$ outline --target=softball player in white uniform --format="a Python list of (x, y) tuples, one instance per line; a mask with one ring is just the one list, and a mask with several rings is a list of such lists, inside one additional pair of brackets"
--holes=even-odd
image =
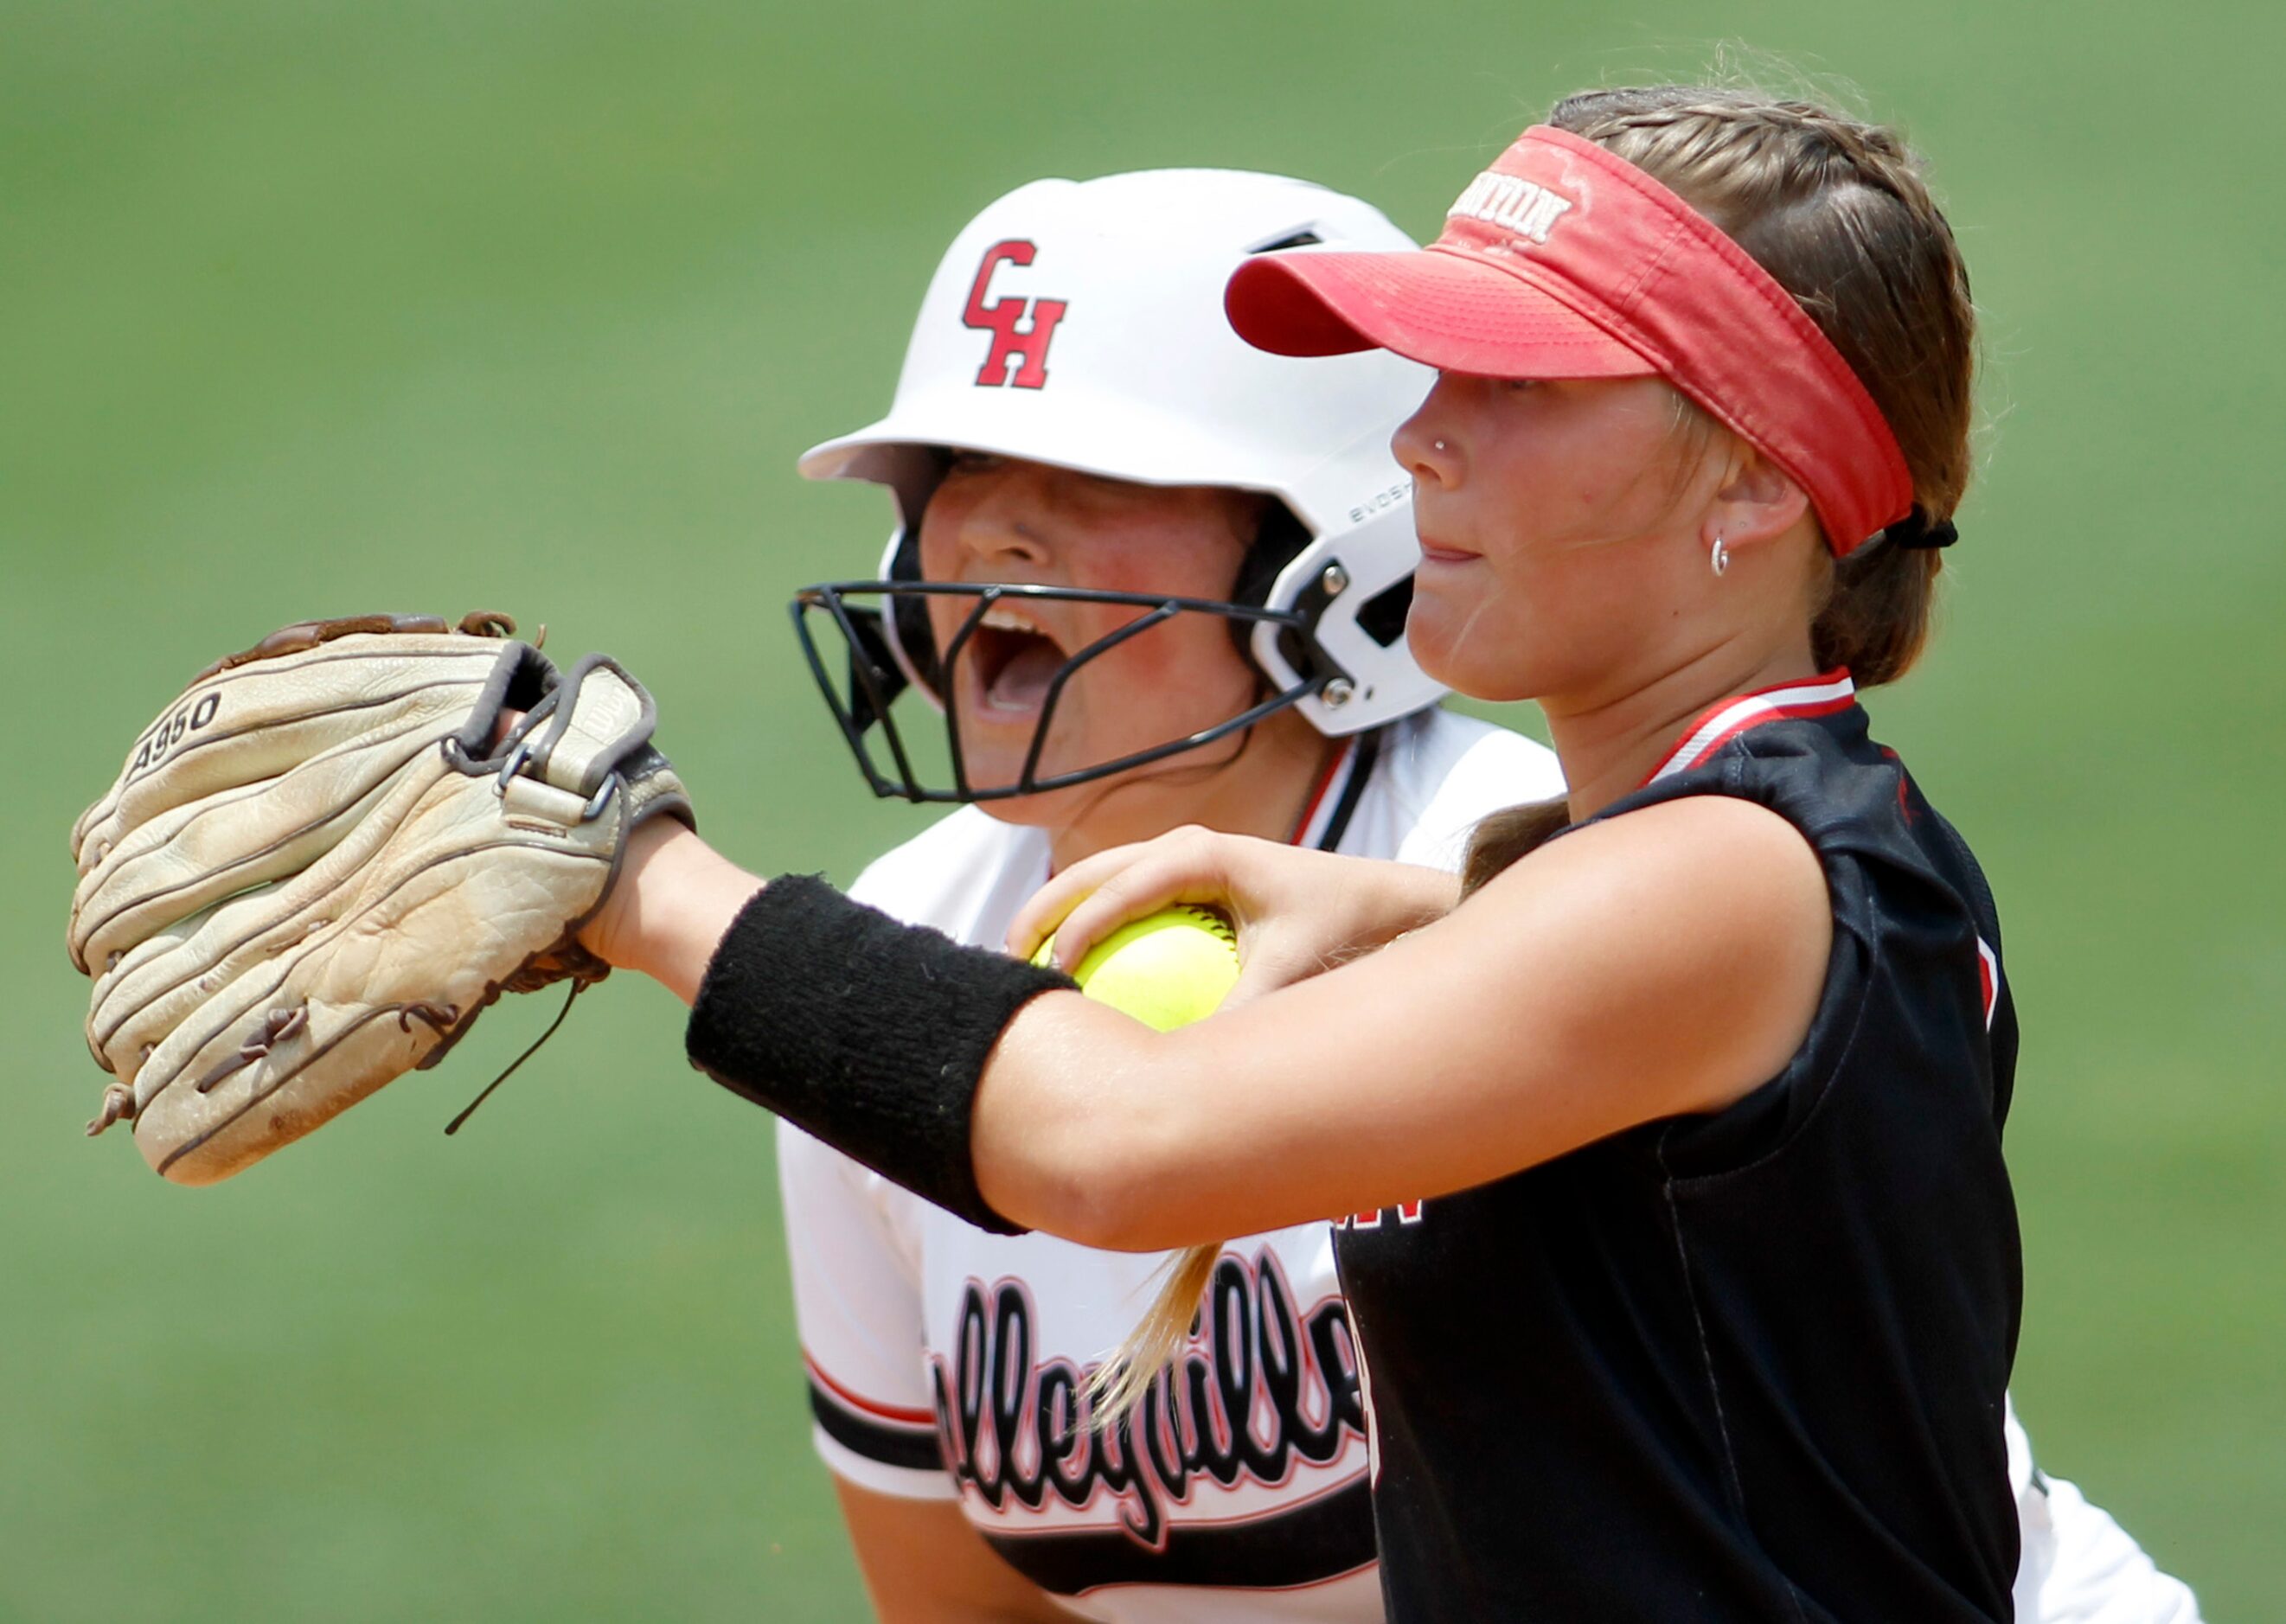
[[(901, 516), (879, 580), (808, 590), (798, 616), (836, 714), (878, 792), (969, 804), (870, 867), (851, 895), (901, 918), (997, 948), (1016, 909), (1060, 864), (1186, 821), (1239, 827), (1354, 855), (1455, 866), (1470, 824), (1494, 809), (1560, 792), (1553, 756), (1532, 741), (1434, 708), (1437, 692), (1395, 637), (1416, 555), (1405, 476), (1386, 441), (1427, 387), (1428, 374), (1381, 351), (1327, 360), (1306, 392), (1288, 365), (1239, 344), (1221, 316), (1223, 282), (1247, 254), (1314, 241), (1367, 249), (1409, 246), (1381, 216), (1354, 200), (1273, 177), (1181, 170), (1028, 185), (985, 209), (955, 240), (928, 288), (890, 414), (804, 457), (804, 473), (888, 485)], [(1105, 1620), (1379, 1619), (1358, 1364), (1323, 1224), (1230, 1242), (1188, 1344), (1142, 1409), (1107, 1434), (1085, 1428), (1079, 1396), (1095, 1363), (1134, 1327), (1165, 1257), (1097, 1251), (1043, 1234), (989, 1235), (782, 1124), (779, 1163), (816, 1447), (837, 1479), (875, 1599), (887, 1618), (1068, 1613)], [(2021, 1428), (2008, 1433), (2025, 1542), (2017, 1612), (2029, 1620), (2187, 1624), (2195, 1606), (2101, 1510), (2034, 1470)], [(1220, 574), (1133, 556), (1122, 538), (1203, 519), (1199, 488), (1241, 493), (1252, 533), (1228, 549)], [(919, 697), (950, 701), (950, 790), (926, 784), (895, 719)], [(1186, 595), (1186, 606), (1124, 646), (1079, 647), (1139, 606), (1086, 601), (1089, 589)], [(1308, 648), (1336, 648), (1352, 681), (1328, 689), (1306, 666)], [(847, 640), (846, 673), (808, 628), (824, 623)], [(1045, 585), (1062, 595), (992, 595), (999, 584)], [(922, 581), (962, 588), (933, 599), (910, 590)]]

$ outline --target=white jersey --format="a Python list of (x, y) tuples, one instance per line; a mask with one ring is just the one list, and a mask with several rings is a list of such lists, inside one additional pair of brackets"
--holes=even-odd
[[(1330, 1226), (1316, 1222), (1228, 1242), (1192, 1339), (1131, 1421), (1105, 1434), (1088, 1429), (1079, 1397), (1096, 1366), (1136, 1326), (1170, 1255), (1098, 1251), (1042, 1234), (989, 1235), (782, 1123), (778, 1160), (816, 1447), (832, 1471), (861, 1487), (899, 1497), (954, 1499), (993, 1549), (1080, 1617), (1119, 1624), (1178, 1620), (1381, 1620), (1358, 1362), (1335, 1272)], [(1439, 710), (1351, 743), (1316, 790), (1297, 842), (1351, 855), (1457, 868), (1472, 824), (1491, 811), (1561, 792), (1553, 754), (1521, 737)], [(2195, 1608), (2109, 1518), (2056, 1480), (2039, 1478), (2010, 1418), (2026, 1546), (2018, 1617), (2079, 1624), (2195, 1624)], [(998, 946), (1015, 911), (1048, 878), (1047, 837), (966, 807), (873, 863), (850, 890), (854, 897), (972, 944)], [(2093, 1590), (2072, 1577), (2074, 1561), (2097, 1576)]]

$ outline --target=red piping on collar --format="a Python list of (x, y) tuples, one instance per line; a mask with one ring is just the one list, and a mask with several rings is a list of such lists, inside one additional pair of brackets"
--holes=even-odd
[(1794, 680), (1728, 699), (1703, 713), (1661, 761), (1643, 781), (1644, 787), (1671, 775), (1699, 766), (1737, 736), (1768, 721), (1821, 716), (1846, 709), (1856, 703), (1854, 682), (1846, 668), (1836, 668), (1809, 681)]

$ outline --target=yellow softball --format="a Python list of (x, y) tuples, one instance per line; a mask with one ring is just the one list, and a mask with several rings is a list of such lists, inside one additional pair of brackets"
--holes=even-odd
[[(1230, 923), (1216, 911), (1191, 904), (1178, 904), (1124, 925), (1092, 946), (1072, 973), (1084, 994), (1164, 1032), (1213, 1013), (1235, 985), (1240, 968), (1235, 936)], [(1053, 937), (1036, 952), (1034, 963), (1052, 963)]]

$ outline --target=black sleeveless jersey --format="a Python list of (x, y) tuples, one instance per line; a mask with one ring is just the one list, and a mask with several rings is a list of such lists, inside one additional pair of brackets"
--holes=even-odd
[(2000, 1145), (2017, 1044), (1994, 910), (1975, 861), (1888, 752), (1871, 741), (1845, 673), (1730, 702), (1696, 726), (1651, 781), (1599, 817), (1693, 794), (1734, 795), (1770, 807), (1804, 832), (1825, 869), (1835, 926), (1825, 989), (1805, 1043), (1784, 1072), (1719, 1114), (1653, 1121), (1479, 1188), (1343, 1221), (1336, 1250), (1364, 1358), (1385, 1594), (1394, 1620), (1942, 1621), (2009, 1618), (2019, 1533), (2006, 1464), (2002, 1408), (2022, 1301), (2018, 1232)]

